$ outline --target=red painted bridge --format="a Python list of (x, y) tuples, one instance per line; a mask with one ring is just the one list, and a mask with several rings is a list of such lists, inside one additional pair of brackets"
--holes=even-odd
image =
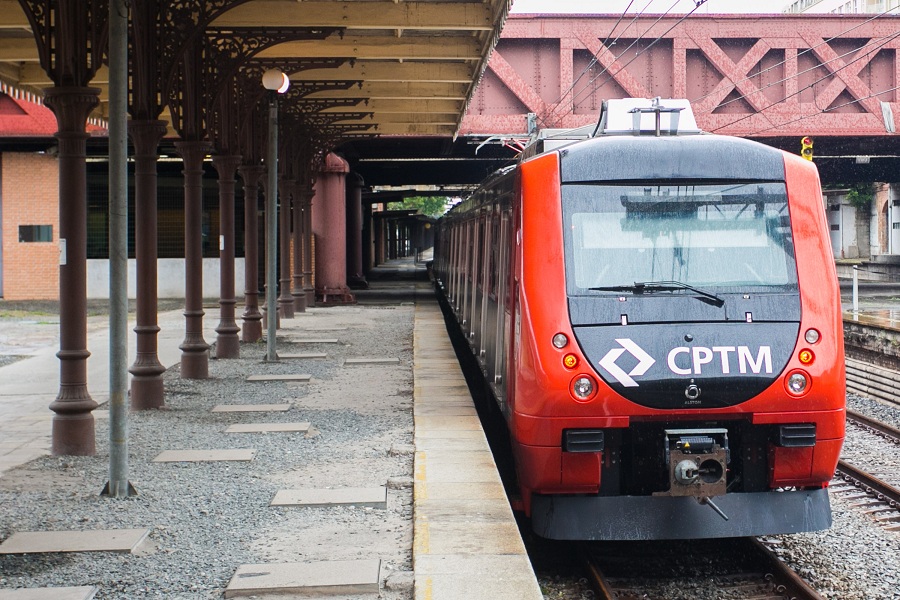
[(889, 136), (897, 128), (900, 111), (900, 17), (867, 15), (698, 15), (682, 20), (682, 16), (657, 17), (580, 16), (538, 17), (532, 15), (510, 15), (486, 71), (463, 120), (460, 135), (525, 134), (528, 113), (534, 113), (537, 128), (571, 128), (595, 122), (602, 99), (628, 97), (681, 97), (691, 99), (699, 126), (706, 131), (746, 137), (823, 136)]

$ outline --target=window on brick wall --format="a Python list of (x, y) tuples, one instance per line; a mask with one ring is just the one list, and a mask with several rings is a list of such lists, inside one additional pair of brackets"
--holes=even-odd
[(19, 225), (19, 242), (53, 242), (52, 231), (52, 225)]

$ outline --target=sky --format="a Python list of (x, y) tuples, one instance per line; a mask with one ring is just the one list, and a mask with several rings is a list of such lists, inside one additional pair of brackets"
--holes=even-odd
[[(675, 13), (683, 14), (691, 11), (695, 5), (694, 0), (514, 0), (511, 13), (550, 13), (621, 14), (631, 2), (629, 12), (651, 14)], [(696, 10), (695, 14), (718, 13), (781, 13), (782, 8), (791, 0), (708, 0)]]

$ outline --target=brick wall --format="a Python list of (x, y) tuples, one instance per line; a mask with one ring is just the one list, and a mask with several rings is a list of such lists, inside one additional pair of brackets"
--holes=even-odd
[[(56, 157), (26, 153), (3, 153), (0, 157), (0, 193), (2, 197), (2, 214), (0, 220), (2, 224), (3, 261), (2, 298), (9, 300), (38, 299), (57, 299), (59, 295), (59, 255), (58, 162)], [(52, 225), (52, 242), (19, 242), (19, 225)]]

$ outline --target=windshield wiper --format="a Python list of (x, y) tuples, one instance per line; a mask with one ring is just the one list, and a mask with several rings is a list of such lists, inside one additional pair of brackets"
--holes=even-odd
[(630, 292), (635, 295), (649, 294), (660, 292), (683, 290), (687, 290), (695, 293), (699, 295), (697, 299), (719, 307), (724, 305), (724, 299), (714, 294), (679, 281), (655, 281), (653, 282), (636, 282), (632, 285), (595, 287), (587, 288), (590, 290), (597, 291)]

